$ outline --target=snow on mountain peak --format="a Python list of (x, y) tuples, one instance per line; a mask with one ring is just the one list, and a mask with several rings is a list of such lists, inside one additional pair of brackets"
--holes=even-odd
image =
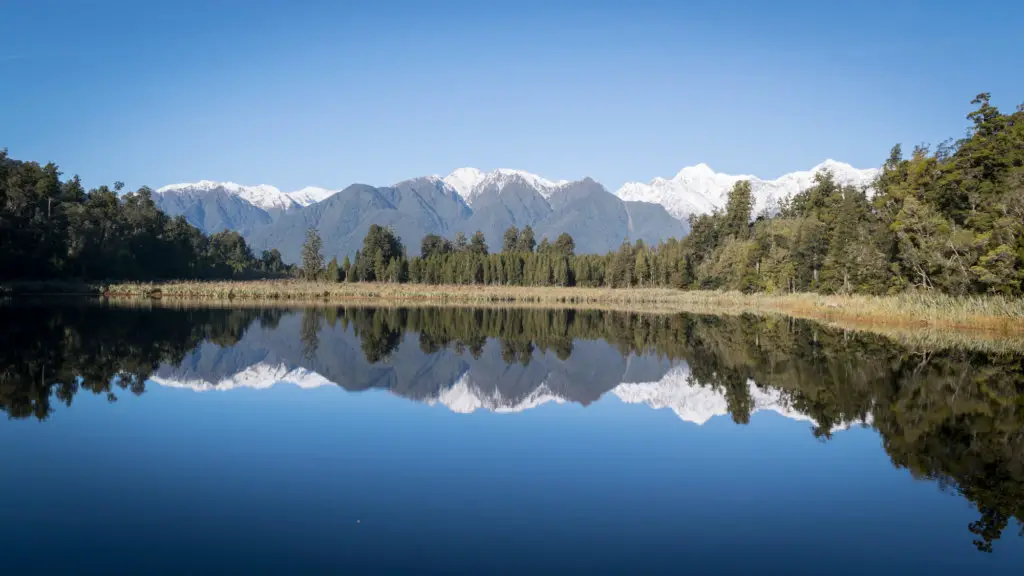
[[(689, 366), (681, 365), (670, 369), (659, 381), (642, 383), (623, 383), (613, 389), (612, 393), (624, 402), (634, 404), (645, 404), (655, 409), (669, 408), (684, 421), (702, 425), (714, 417), (729, 414), (727, 399), (722, 392), (711, 387), (703, 386), (691, 380)], [(764, 390), (757, 387), (751, 379), (748, 384), (753, 402), (752, 412), (764, 410), (772, 411), (792, 420), (814, 422), (811, 418), (789, 407), (783, 400), (779, 390)]]
[[(684, 363), (670, 369), (656, 382), (623, 382), (610, 391), (611, 395), (628, 404), (643, 404), (655, 409), (670, 409), (682, 420), (702, 426), (714, 417), (729, 415), (728, 402), (723, 391), (693, 381), (689, 367)], [(258, 362), (217, 381), (211, 381), (200, 378), (178, 378), (153, 375), (149, 379), (159, 386), (204, 392), (243, 389), (268, 389), (279, 383), (292, 384), (304, 390), (336, 385), (319, 373), (300, 367), (290, 367), (283, 363)], [(475, 381), (468, 369), (451, 385), (439, 391), (436, 396), (422, 400), (429, 405), (443, 405), (454, 413), (467, 414), (482, 410), (498, 413), (514, 413), (526, 411), (548, 403), (563, 404), (571, 401), (556, 393), (544, 382), (523, 397), (504, 397), (499, 389), (487, 391)], [(771, 411), (789, 419), (817, 424), (812, 418), (794, 409), (777, 389), (762, 389), (749, 379), (748, 385), (752, 401), (752, 412)], [(866, 420), (833, 427), (833, 432), (851, 427), (856, 424), (870, 424), (872, 420), (869, 413)]]
[(197, 182), (173, 184), (158, 188), (157, 193), (179, 192), (184, 193), (204, 193), (220, 189), (265, 210), (287, 210), (302, 206), (306, 206), (323, 200), (338, 192), (338, 189), (329, 189), (312, 186), (308, 186), (296, 191), (286, 193), (273, 186), (265, 184), (255, 185), (244, 185), (231, 182), (220, 182), (208, 180), (201, 180)]
[(453, 412), (467, 414), (482, 409), (498, 413), (512, 413), (521, 412), (551, 402), (558, 404), (564, 404), (567, 400), (553, 393), (545, 382), (525, 397), (517, 400), (503, 397), (499, 391), (489, 394), (485, 392), (475, 384), (468, 370), (450, 387), (441, 391), (437, 397), (426, 401), (427, 405), (442, 404)]
[(518, 179), (523, 181), (546, 199), (557, 189), (569, 183), (565, 180), (552, 181), (532, 173), (521, 170), (501, 168), (488, 172), (484, 172), (476, 168), (466, 167), (456, 169), (442, 180), (450, 186), (470, 205), (483, 189), (494, 186), (499, 193), (508, 184)]
[(275, 209), (287, 210), (295, 207), (297, 203), (289, 196), (273, 186), (264, 184), (252, 186), (243, 185), (232, 182), (218, 182), (207, 180), (202, 180), (198, 182), (174, 184), (159, 188), (156, 193), (181, 192), (209, 192), (217, 189), (221, 189), (246, 201), (264, 210)]
[(220, 187), (225, 187), (229, 184), (233, 185), (233, 183), (222, 183), (206, 180), (202, 180), (192, 183), (183, 183), (167, 185), (156, 190), (157, 193), (161, 193), (184, 190), (211, 190)]
[(616, 193), (622, 200), (647, 202), (661, 204), (674, 217), (685, 220), (690, 214), (706, 214), (725, 207), (728, 193), (737, 181), (747, 180), (751, 182), (755, 202), (754, 211), (755, 215), (778, 202), (812, 186), (815, 174), (823, 170), (830, 170), (841, 185), (869, 186), (878, 173), (877, 169), (857, 169), (846, 163), (828, 159), (809, 170), (790, 173), (773, 180), (764, 180), (752, 175), (731, 175), (715, 172), (705, 163), (683, 168), (672, 179), (656, 178), (648, 183), (632, 182), (624, 184)]
[(549, 192), (568, 183), (566, 180), (552, 181), (531, 173), (522, 170), (508, 169), (501, 168), (496, 170), (492, 173), (496, 180), (505, 180), (500, 177), (517, 177), (522, 179), (541, 191), (543, 196), (545, 192)]
[(308, 186), (298, 190), (286, 194), (297, 203), (303, 206), (307, 206), (324, 200), (340, 191), (339, 189), (330, 189), (313, 186)]
[(149, 379), (159, 385), (165, 387), (188, 389), (198, 392), (215, 391), (224, 391), (244, 388), (259, 389), (267, 389), (278, 383), (289, 383), (304, 389), (311, 389), (334, 384), (318, 373), (302, 368), (289, 369), (285, 364), (256, 363), (230, 376), (214, 382), (198, 378), (185, 380), (160, 377), (153, 375)]
[[(682, 364), (669, 370), (659, 381), (642, 383), (622, 383), (610, 392), (622, 401), (631, 404), (644, 404), (654, 409), (670, 409), (681, 419), (701, 426), (716, 416), (724, 416), (729, 414), (728, 402), (723, 391), (693, 382), (688, 365)], [(748, 380), (747, 384), (752, 401), (751, 414), (761, 411), (774, 412), (788, 419), (807, 422), (818, 427), (817, 422), (809, 416), (794, 409), (778, 389), (764, 389), (757, 386), (753, 380)], [(832, 432), (847, 429), (856, 424), (871, 424), (872, 418), (870, 413), (864, 421), (838, 425), (832, 428)]]
[(468, 202), (471, 193), (476, 186), (484, 179), (485, 175), (482, 171), (471, 167), (465, 167), (454, 170), (447, 176), (443, 178), (443, 181), (454, 189), (462, 198)]

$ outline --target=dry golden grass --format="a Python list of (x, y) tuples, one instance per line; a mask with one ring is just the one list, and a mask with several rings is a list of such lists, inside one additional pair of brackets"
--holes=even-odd
[(1024, 337), (1024, 300), (998, 297), (957, 297), (919, 293), (880, 297), (868, 296), (826, 296), (806, 293), (774, 295), (711, 291), (683, 291), (661, 288), (631, 289), (491, 286), (440, 286), (409, 284), (349, 283), (317, 283), (287, 280), (238, 282), (188, 282), (157, 284), (123, 284), (106, 287), (106, 296), (113, 300), (152, 298), (198, 302), (221, 301), (267, 305), (276, 303), (285, 305), (334, 303), (404, 305), (415, 303), (446, 304), (489, 304), (612, 309), (629, 311), (731, 314), (744, 313), (777, 313), (853, 328), (879, 326), (907, 331), (923, 328), (987, 333), (989, 337), (1002, 338)]

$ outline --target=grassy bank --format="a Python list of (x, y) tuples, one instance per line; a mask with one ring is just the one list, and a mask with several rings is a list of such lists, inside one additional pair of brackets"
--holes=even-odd
[(883, 297), (861, 296), (826, 296), (805, 293), (775, 295), (709, 291), (682, 291), (667, 289), (629, 289), (491, 286), (439, 286), (407, 284), (344, 283), (339, 284), (290, 281), (254, 281), (250, 282), (192, 282), (157, 284), (123, 284), (107, 286), (105, 293), (109, 299), (160, 299), (198, 302), (229, 301), (234, 303), (287, 304), (335, 302), (346, 303), (408, 304), (417, 302), (439, 304), (503, 304), (612, 309), (657, 312), (735, 313), (777, 313), (852, 327), (878, 325), (910, 329), (922, 327), (989, 332), (996, 335), (1024, 335), (1024, 300), (995, 297), (956, 298), (937, 294), (909, 294)]

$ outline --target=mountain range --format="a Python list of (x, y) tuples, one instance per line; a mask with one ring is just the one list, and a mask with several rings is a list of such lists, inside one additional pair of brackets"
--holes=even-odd
[(313, 187), (286, 193), (270, 185), (245, 186), (229, 182), (202, 181), (164, 186), (153, 197), (161, 209), (173, 216), (182, 215), (207, 234), (231, 229), (243, 235), (255, 252), (276, 247), (286, 261), (297, 262), (307, 228), (319, 229), (327, 256), (354, 254), (371, 224), (391, 226), (404, 241), (410, 255), (418, 255), (422, 236), (434, 233), (451, 238), (460, 231), (468, 236), (482, 230), (491, 250), (500, 250), (504, 232), (511, 226), (532, 226), (538, 241), (545, 236), (553, 241), (563, 231), (572, 235), (579, 253), (603, 253), (617, 248), (625, 238), (653, 243), (672, 237), (683, 237), (688, 231), (688, 217), (724, 207), (728, 191), (738, 180), (752, 180), (756, 213), (773, 207), (781, 200), (811, 186), (816, 172), (830, 169), (841, 183), (868, 187), (878, 170), (858, 170), (847, 164), (828, 160), (808, 171), (791, 173), (770, 181), (751, 176), (714, 173), (705, 163), (683, 169), (672, 179), (657, 178), (646, 184), (633, 181), (612, 193), (591, 178), (574, 181), (554, 181), (521, 170), (499, 169), (488, 172), (462, 167), (443, 177), (435, 175), (415, 178), (382, 188), (357, 183), (341, 190)]
[(868, 188), (878, 174), (878, 169), (857, 169), (848, 164), (829, 159), (808, 170), (789, 173), (773, 180), (764, 180), (752, 175), (731, 175), (714, 172), (708, 165), (703, 163), (682, 169), (672, 179), (656, 178), (647, 183), (635, 182), (626, 183), (615, 194), (624, 200), (655, 203), (664, 207), (673, 217), (685, 219), (691, 214), (705, 214), (717, 209), (724, 209), (728, 193), (737, 181), (750, 180), (755, 203), (753, 211), (756, 215), (766, 210), (771, 214), (781, 201), (813, 186), (815, 174), (824, 171), (831, 171), (839, 184)]

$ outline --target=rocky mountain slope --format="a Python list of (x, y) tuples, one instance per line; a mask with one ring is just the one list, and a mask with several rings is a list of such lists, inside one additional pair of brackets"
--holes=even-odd
[(457, 233), (483, 232), (492, 251), (500, 250), (503, 234), (510, 226), (533, 227), (537, 241), (546, 236), (552, 241), (563, 232), (573, 235), (579, 253), (603, 253), (617, 248), (625, 238), (653, 243), (688, 233), (687, 216), (723, 207), (729, 190), (738, 180), (749, 179), (753, 182), (756, 212), (773, 207), (779, 201), (812, 185), (815, 172), (830, 169), (840, 182), (867, 187), (877, 170), (858, 170), (849, 165), (829, 160), (808, 171), (791, 173), (774, 180), (762, 180), (754, 176), (718, 174), (703, 164), (685, 168), (672, 179), (657, 178), (648, 183), (628, 183), (613, 194), (591, 178), (575, 181), (554, 181), (520, 170), (502, 169), (486, 172), (473, 168), (460, 168), (445, 176), (416, 177), (384, 188), (355, 184), (341, 190), (312, 187), (285, 193), (270, 185), (248, 186), (207, 181), (161, 187), (154, 196), (159, 206), (171, 215), (184, 215), (189, 221), (209, 234), (226, 229), (240, 231), (256, 252), (276, 247), (287, 262), (297, 262), (307, 228), (318, 228), (324, 241), (324, 254), (329, 257), (355, 254), (371, 224), (391, 226), (406, 244), (409, 255), (417, 255), (423, 235), (437, 234), (451, 238)]

